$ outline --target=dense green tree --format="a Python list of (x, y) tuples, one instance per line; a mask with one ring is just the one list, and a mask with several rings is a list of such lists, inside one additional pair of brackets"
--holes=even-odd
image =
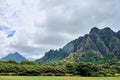
[(20, 64), (25, 65), (25, 64), (28, 65), (35, 65), (36, 63), (32, 61), (24, 60), (20, 62)]

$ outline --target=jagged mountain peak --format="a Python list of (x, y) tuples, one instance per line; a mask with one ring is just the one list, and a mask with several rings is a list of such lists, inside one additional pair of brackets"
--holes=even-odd
[(90, 33), (99, 33), (103, 32), (106, 33), (112, 33), (115, 32), (111, 29), (112, 28), (106, 27), (102, 29), (96, 28), (98, 27), (93, 27), (90, 31)]
[(113, 32), (113, 31), (110, 27), (106, 27), (102, 30), (109, 31)]
[(90, 33), (78, 38), (79, 39), (76, 39), (70, 42), (62, 48), (60, 49), (62, 50), (53, 50), (46, 53), (47, 54), (40, 59), (36, 61), (38, 62), (45, 63), (54, 61), (58, 61), (63, 59), (67, 57), (73, 53), (73, 54), (75, 53), (74, 57), (75, 56), (78, 56), (72, 59), (75, 59), (76, 58), (80, 60), (81, 56), (84, 56), (85, 59), (87, 59), (86, 56), (88, 57), (88, 55), (92, 57), (92, 56), (96, 56), (96, 54), (98, 58), (95, 57), (97, 60), (100, 56), (100, 58), (103, 57), (104, 59), (105, 55), (107, 55), (108, 54), (118, 56), (120, 59), (120, 32), (118, 31), (119, 32), (114, 32), (113, 30), (108, 27), (107, 27), (103, 29), (99, 29), (96, 27), (95, 27), (91, 29)]
[(91, 33), (98, 33), (100, 29), (96, 28), (98, 27), (93, 27), (90, 32)]
[(110, 28), (108, 27), (105, 28), (100, 31), (105, 34), (114, 35), (115, 32)]

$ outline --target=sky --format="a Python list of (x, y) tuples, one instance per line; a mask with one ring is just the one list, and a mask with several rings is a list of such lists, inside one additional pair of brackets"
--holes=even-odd
[(42, 57), (45, 53), (51, 49), (57, 49), (61, 48), (66, 44), (72, 40), (76, 39), (77, 37), (82, 36), (89, 33), (90, 29), (94, 27), (97, 27), (101, 29), (105, 27), (109, 27), (115, 31), (116, 31), (120, 30), (120, 4), (120, 0), (0, 0), (0, 58), (10, 53), (18, 52), (22, 55), (31, 60), (37, 59)]

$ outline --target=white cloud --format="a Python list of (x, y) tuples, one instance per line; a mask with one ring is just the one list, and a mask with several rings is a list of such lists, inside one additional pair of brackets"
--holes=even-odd
[(57, 49), (63, 46), (68, 42), (76, 38), (89, 32), (90, 29), (95, 26), (102, 28), (108, 26), (115, 30), (116, 30), (120, 29), (119, 25), (120, 25), (119, 21), (120, 17), (119, 16), (120, 12), (119, 9), (120, 5), (119, 4), (119, 0), (92, 0), (68, 0), (70, 1), (64, 0), (0, 0), (1, 5), (0, 6), (0, 26), (2, 25), (8, 27), (12, 30), (15, 30), (16, 32), (13, 37), (7, 38), (4, 36), (7, 35), (3, 32), (0, 32), (0, 45), (1, 43), (0, 50), (0, 55), (1, 57), (11, 52), (13, 52), (17, 51), (28, 58), (38, 58), (44, 55), (44, 53), (50, 49)]

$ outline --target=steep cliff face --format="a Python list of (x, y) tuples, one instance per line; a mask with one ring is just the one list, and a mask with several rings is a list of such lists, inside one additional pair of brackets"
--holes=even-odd
[(86, 36), (80, 37), (70, 42), (61, 49), (59, 50), (51, 50), (45, 54), (46, 55), (41, 58), (42, 59), (37, 60), (37, 62), (45, 63), (49, 62), (53, 62), (61, 60), (67, 58), (68, 62), (69, 60), (76, 61), (80, 61), (81, 59), (85, 61), (90, 61), (92, 58), (97, 60), (103, 58), (105, 58), (106, 55), (113, 55), (118, 57), (119, 59), (120, 57), (120, 31), (116, 32), (113, 31), (109, 28), (108, 27), (103, 29), (99, 29), (95, 27), (91, 29), (90, 33), (85, 35)]

